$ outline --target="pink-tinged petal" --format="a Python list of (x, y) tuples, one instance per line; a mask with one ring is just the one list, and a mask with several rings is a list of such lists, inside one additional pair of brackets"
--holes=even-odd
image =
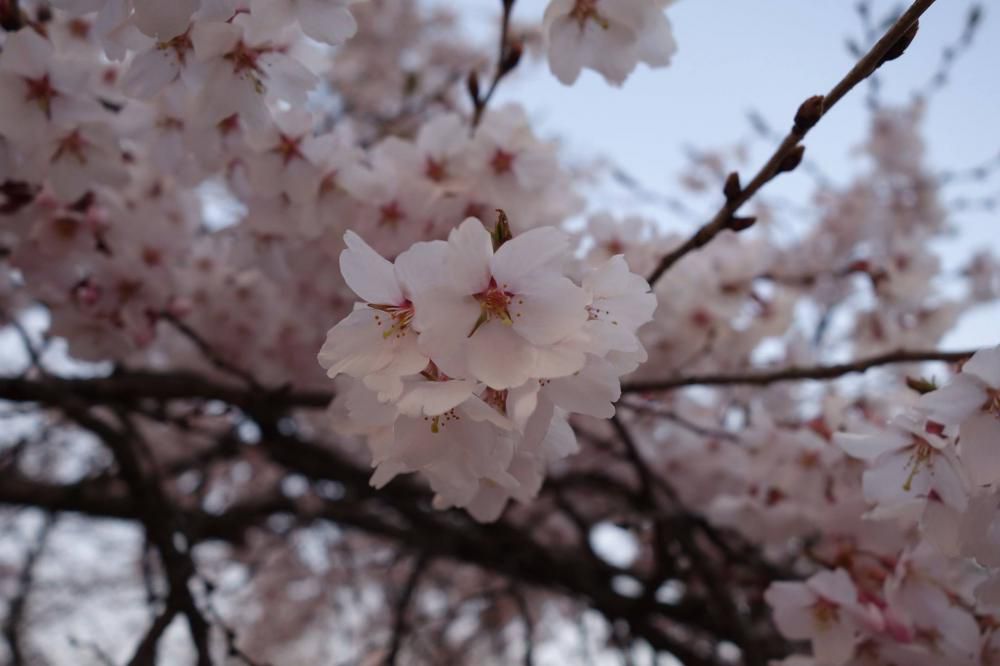
[(364, 301), (375, 304), (400, 305), (405, 299), (396, 277), (396, 273), (392, 264), (376, 252), (358, 235), (352, 231), (346, 231), (344, 238), (347, 248), (340, 254), (340, 268), (347, 285)]
[(326, 369), (331, 378), (343, 373), (359, 378), (382, 369), (388, 365), (392, 360), (395, 343), (393, 339), (385, 339), (375, 317), (380, 314), (374, 310), (362, 307), (354, 311), (330, 330), (318, 356), (319, 364)]
[(461, 415), (472, 422), (483, 423), (490, 423), (503, 430), (513, 430), (515, 426), (511, 420), (492, 406), (488, 404), (478, 397), (474, 396), (464, 402), (460, 408)]
[(977, 486), (989, 485), (1000, 481), (1000, 416), (981, 410), (974, 413), (961, 424), (960, 433), (960, 456), (973, 484)]
[(582, 70), (583, 61), (577, 52), (580, 36), (580, 29), (574, 20), (563, 18), (553, 22), (548, 34), (548, 62), (550, 70), (560, 82), (566, 85), (572, 85), (578, 78)]
[(442, 426), (440, 420), (435, 421), (433, 417), (411, 417), (401, 416), (395, 423), (395, 450), (394, 457), (402, 462), (410, 470), (417, 470), (453, 456), (449, 450), (457, 441), (452, 435), (451, 426)]
[(433, 359), (441, 371), (451, 377), (463, 377), (467, 375), (466, 359), (469, 334), (473, 329), (481, 311), (479, 304), (471, 296), (460, 296), (451, 291), (437, 289), (414, 296), (414, 317), (412, 327), (419, 332), (418, 342), (423, 352)]
[(473, 377), (495, 389), (505, 389), (519, 386), (531, 378), (534, 370), (536, 356), (534, 348), (508, 326), (496, 321), (482, 325), (469, 340), (468, 351), (468, 368)]
[(538, 378), (556, 378), (571, 375), (583, 368), (586, 362), (586, 353), (577, 345), (559, 343), (555, 345), (536, 347), (535, 374)]
[(518, 387), (508, 390), (505, 406), (507, 415), (519, 430), (523, 432), (528, 422), (537, 409), (540, 389), (539, 382), (532, 380)]
[(185, 32), (189, 27), (191, 16), (200, 4), (200, 0), (133, 0), (135, 9), (135, 23), (141, 32), (162, 42), (167, 41)]
[(912, 451), (897, 451), (882, 457), (863, 474), (863, 489), (865, 498), (873, 503), (893, 506), (913, 499), (926, 497), (930, 488), (929, 477), (925, 470), (927, 466), (924, 462), (915, 472), (913, 468), (913, 458)]
[(346, 41), (355, 35), (357, 31), (357, 23), (349, 9), (329, 0), (299, 0), (299, 23), (304, 33), (313, 39), (332, 45), (337, 45)]
[(384, 401), (397, 400), (402, 393), (403, 389), (402, 378), (415, 375), (427, 367), (429, 360), (419, 349), (416, 340), (416, 334), (411, 331), (396, 334), (395, 339), (390, 343), (393, 347), (390, 361), (381, 369), (364, 377), (364, 384), (369, 388), (377, 392), (379, 400)]
[(650, 10), (647, 14), (644, 28), (640, 34), (637, 48), (639, 60), (653, 67), (664, 67), (670, 64), (672, 57), (677, 52), (677, 45), (673, 35), (670, 23), (662, 11)]
[(419, 294), (433, 288), (437, 288), (447, 283), (446, 274), (444, 268), (449, 247), (445, 241), (431, 241), (427, 242), (418, 242), (395, 258), (394, 266), (397, 280), (406, 296), (415, 303), (419, 301)]
[(542, 450), (548, 460), (555, 461), (577, 453), (579, 449), (575, 433), (563, 414), (557, 411), (550, 422), (542, 443)]
[(296, 0), (250, 0), (251, 15), (270, 30), (279, 30), (295, 20)]
[(548, 345), (556, 343), (579, 330), (588, 319), (586, 308), (590, 299), (584, 291), (567, 278), (559, 276), (540, 280), (533, 285), (523, 289), (514, 295), (508, 309), (516, 332), (534, 345)]
[(491, 263), (492, 273), (498, 284), (506, 284), (515, 292), (532, 286), (536, 281), (538, 271), (558, 272), (568, 256), (569, 238), (564, 232), (553, 227), (540, 227), (518, 235), (502, 245), (493, 257)]
[(499, 518), (510, 499), (510, 492), (498, 484), (485, 480), (481, 484), (475, 497), (465, 509), (478, 521), (482, 523), (494, 522)]
[(823, 571), (813, 576), (807, 581), (807, 585), (822, 598), (843, 606), (857, 603), (858, 597), (857, 589), (850, 575), (844, 569), (837, 569), (833, 571)]
[(23, 28), (7, 38), (0, 56), (0, 70), (10, 72), (26, 78), (36, 79), (45, 75), (51, 60), (53, 52), (52, 42), (40, 35), (33, 28)]
[(550, 380), (543, 389), (547, 397), (556, 405), (569, 412), (584, 414), (599, 418), (611, 418), (615, 413), (614, 404), (622, 394), (618, 375), (611, 364), (599, 357), (589, 356), (586, 364), (581, 371), (570, 376)]
[(449, 251), (448, 256), (448, 265), (449, 277), (454, 288), (461, 293), (470, 294), (478, 293), (486, 288), (490, 281), (490, 261), (493, 254), (491, 235), (478, 219), (470, 217), (464, 220), (458, 228), (451, 231), (448, 240)]
[(772, 609), (775, 621), (782, 634), (788, 639), (801, 640), (810, 638), (814, 631), (814, 622), (810, 609), (817, 600), (816, 596), (805, 584), (797, 582), (777, 582), (771, 584), (765, 592), (765, 599)]
[(856, 631), (851, 625), (843, 621), (835, 621), (824, 626), (812, 638), (813, 651), (819, 663), (829, 666), (841, 666), (853, 657), (855, 649)]
[(1000, 346), (987, 349), (983, 349), (977, 352), (967, 361), (963, 367), (962, 372), (974, 374), (981, 379), (988, 385), (992, 387), (1000, 388)]
[(953, 378), (946, 386), (926, 394), (917, 401), (916, 408), (931, 420), (945, 425), (956, 425), (962, 422), (971, 414), (980, 409), (987, 400), (986, 388), (980, 379), (974, 375), (962, 373)]
[(944, 555), (957, 558), (960, 554), (959, 528), (961, 515), (953, 508), (939, 501), (928, 502), (921, 521), (922, 535)]
[(442, 414), (460, 405), (471, 396), (475, 388), (475, 384), (467, 380), (454, 380), (445, 382), (427, 381), (418, 381), (409, 386), (396, 404), (399, 412), (412, 416), (433, 416)]
[(132, 62), (122, 81), (123, 90), (130, 96), (149, 100), (179, 76), (181, 67), (175, 53), (167, 49), (154, 48), (136, 56)]
[(971, 498), (968, 507), (961, 517), (958, 540), (964, 553), (975, 558), (981, 566), (1000, 569), (1000, 525), (995, 521), (1000, 514), (1000, 498), (989, 493)]
[(871, 433), (862, 434), (852, 433), (835, 433), (834, 442), (850, 456), (868, 461), (873, 461), (883, 454), (908, 447), (912, 439), (911, 435), (895, 430), (887, 430)]
[(191, 37), (196, 56), (202, 61), (221, 57), (233, 50), (242, 38), (243, 32), (239, 26), (228, 23), (216, 22), (197, 22), (192, 29)]
[(388, 460), (377, 465), (377, 466), (369, 481), (370, 485), (377, 489), (381, 489), (391, 481), (395, 476), (408, 471), (405, 466), (394, 460)]

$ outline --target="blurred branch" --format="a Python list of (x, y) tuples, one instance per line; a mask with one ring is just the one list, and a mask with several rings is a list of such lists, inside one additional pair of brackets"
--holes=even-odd
[(386, 666), (395, 666), (408, 628), (407, 616), (413, 596), (417, 588), (419, 581), (430, 561), (425, 553), (421, 553), (415, 560), (394, 608), (393, 619), (392, 637), (388, 653), (384, 662)]
[(10, 666), (25, 666), (33, 662), (26, 659), (21, 638), (21, 630), (24, 623), (24, 616), (29, 596), (34, 583), (35, 567), (43, 552), (55, 521), (51, 515), (46, 517), (45, 521), (34, 538), (34, 543), (27, 553), (18, 581), (14, 596), (8, 603), (7, 612), (2, 629), (10, 651)]
[(675, 378), (663, 380), (635, 381), (622, 386), (622, 393), (635, 393), (665, 391), (691, 386), (766, 385), (784, 381), (825, 380), (838, 378), (846, 375), (865, 372), (870, 369), (881, 366), (904, 363), (937, 361), (954, 363), (962, 361), (974, 354), (976, 350), (948, 352), (942, 351), (911, 351), (902, 350), (870, 357), (846, 363), (822, 366), (788, 367), (772, 371), (681, 376)]
[(197, 348), (214, 367), (241, 380), (251, 387), (257, 387), (258, 383), (251, 374), (225, 360), (207, 341), (185, 323), (169, 312), (160, 312), (159, 317), (168, 323), (197, 347)]

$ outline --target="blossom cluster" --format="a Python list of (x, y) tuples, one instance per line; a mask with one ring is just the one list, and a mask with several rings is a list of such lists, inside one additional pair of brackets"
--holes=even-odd
[(491, 234), (477, 218), (468, 218), (443, 241), (418, 242), (389, 262), (369, 247), (359, 235), (349, 231), (339, 265), (347, 284), (360, 298), (350, 315), (331, 329), (318, 358), (331, 377), (350, 376), (333, 408), (341, 414), (343, 430), (366, 434), (376, 470), (371, 482), (380, 487), (398, 474), (419, 471), (428, 478), (438, 507), (463, 506), (479, 520), (495, 520), (511, 497), (525, 502), (539, 491), (547, 461), (559, 459), (577, 451), (575, 435), (567, 420), (572, 413), (608, 419), (620, 394), (619, 377), (635, 369), (647, 356), (636, 335), (639, 327), (650, 320), (657, 303), (644, 279), (631, 272), (620, 254), (584, 272), (578, 283), (568, 277), (571, 268), (570, 237), (553, 227), (540, 227), (512, 236), (504, 214)]
[[(866, 519), (883, 530), (877, 541), (871, 537), (845, 551), (807, 581), (775, 583), (767, 593), (779, 627), (787, 638), (811, 641), (817, 664), (922, 663), (975, 664), (991, 663), (1000, 649), (995, 637), (1000, 584), (1000, 541), (995, 536), (1000, 470), (995, 460), (1000, 434), (1000, 390), (1000, 347), (978, 351), (946, 386), (923, 394), (910, 409), (892, 419), (884, 428), (873, 427), (866, 433), (838, 433), (834, 440), (850, 457), (865, 462), (861, 489), (869, 508)], [(884, 548), (894, 542), (905, 544), (898, 554)]]

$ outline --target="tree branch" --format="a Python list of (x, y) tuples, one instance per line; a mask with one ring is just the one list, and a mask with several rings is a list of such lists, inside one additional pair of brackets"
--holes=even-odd
[(914, 351), (900, 350), (840, 364), (822, 366), (788, 367), (772, 371), (767, 371), (681, 376), (669, 379), (631, 382), (622, 386), (622, 393), (635, 393), (667, 391), (690, 386), (768, 385), (784, 381), (825, 380), (834, 379), (854, 373), (863, 373), (872, 368), (893, 364), (936, 361), (954, 363), (962, 361), (974, 354), (976, 350), (948, 352), (942, 351)]
[(665, 256), (647, 280), (652, 286), (675, 264), (688, 254), (706, 245), (725, 229), (741, 230), (752, 225), (752, 219), (735, 218), (735, 213), (761, 189), (781, 172), (791, 170), (797, 165), (796, 154), (801, 158), (801, 142), (813, 126), (843, 97), (887, 60), (902, 54), (894, 53), (894, 49), (905, 48), (921, 15), (933, 4), (935, 0), (916, 0), (889, 29), (885, 34), (824, 97), (806, 99), (796, 116), (796, 122), (772, 155), (745, 187), (736, 189), (727, 193), (727, 200), (713, 218), (686, 241)]

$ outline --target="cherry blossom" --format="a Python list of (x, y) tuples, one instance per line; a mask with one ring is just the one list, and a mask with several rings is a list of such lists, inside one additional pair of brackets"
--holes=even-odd
[(858, 634), (859, 618), (864, 614), (858, 600), (857, 591), (849, 574), (841, 569), (830, 572), (820, 572), (803, 583), (774, 583), (767, 592), (767, 601), (774, 609), (776, 622), (785, 636), (794, 639), (811, 641), (814, 654), (818, 663), (839, 666), (848, 662), (853, 655)]
[(670, 25), (663, 11), (671, 0), (625, 0), (621, 2), (606, 0), (553, 0), (546, 9), (544, 22), (548, 44), (548, 55), (550, 68), (560, 81), (568, 85), (575, 82), (584, 67), (599, 71), (610, 84), (621, 85), (640, 61), (654, 67), (668, 66), (676, 48)]
[(517, 387), (532, 377), (554, 377), (568, 375), (580, 369), (585, 361), (582, 352), (558, 346), (587, 320), (587, 295), (559, 271), (559, 264), (566, 261), (569, 239), (558, 230), (541, 228), (517, 236), (494, 251), (493, 240), (479, 220), (468, 217), (449, 237), (441, 269), (443, 274), (437, 283), (419, 287), (414, 294), (417, 327), (421, 330), (420, 346), (448, 374), (454, 376), (470, 375), (496, 389)]
[(919, 408), (933, 421), (946, 425), (959, 427), (961, 457), (972, 480), (977, 485), (992, 485), (1000, 480), (1000, 464), (998, 446), (1000, 442), (1000, 348), (982, 349), (965, 363), (961, 372), (951, 379), (947, 385), (920, 398)]

